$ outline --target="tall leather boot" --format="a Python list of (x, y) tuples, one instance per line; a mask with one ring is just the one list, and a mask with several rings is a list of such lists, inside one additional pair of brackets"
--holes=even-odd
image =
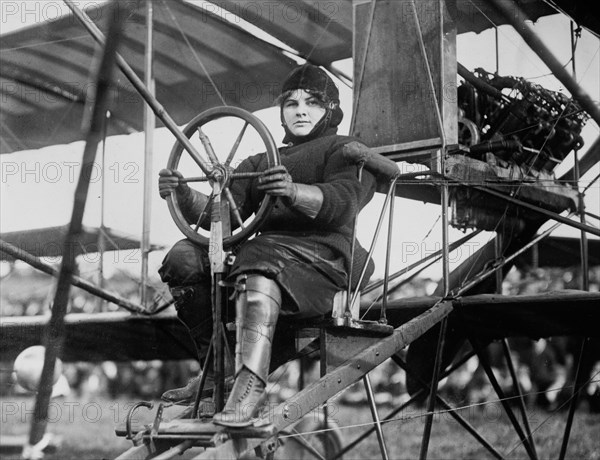
[[(178, 317), (186, 327), (195, 345), (200, 365), (203, 366), (206, 359), (213, 328), (210, 301), (210, 287), (198, 284), (193, 286), (171, 288), (171, 292), (174, 299)], [(162, 396), (163, 400), (178, 404), (190, 404), (195, 400), (201, 379), (201, 374), (191, 379), (186, 386), (166, 391)], [(211, 396), (214, 385), (211, 373), (206, 378), (202, 397)]]
[(262, 407), (267, 395), (265, 390), (268, 376), (272, 345), (272, 341), (281, 304), (281, 293), (279, 287), (274, 281), (259, 275), (249, 275), (246, 284), (246, 292), (238, 297), (236, 305), (236, 312), (238, 316), (236, 351), (236, 376), (232, 391), (222, 412), (215, 414), (213, 418), (213, 423), (228, 427), (243, 427), (251, 425)]

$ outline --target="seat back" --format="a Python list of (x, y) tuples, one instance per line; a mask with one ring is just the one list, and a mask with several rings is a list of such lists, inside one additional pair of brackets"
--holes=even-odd
[[(343, 146), (343, 155), (346, 160), (357, 165), (357, 174), (361, 180), (363, 168), (367, 170), (375, 176), (377, 183), (377, 192), (386, 194), (386, 199), (380, 214), (376, 230), (370, 247), (369, 254), (357, 283), (352, 282), (353, 266), (349, 271), (348, 287), (354, 285), (360, 286), (366, 273), (368, 262), (372, 257), (379, 234), (387, 210), (389, 207), (389, 220), (390, 226), (388, 232), (388, 247), (390, 247), (392, 232), (391, 226), (393, 214), (393, 198), (395, 194), (395, 186), (401, 171), (395, 162), (377, 153), (373, 152), (370, 148), (359, 142), (353, 141)], [(345, 322), (359, 321), (360, 292), (351, 293), (349, 288), (346, 297), (346, 304), (342, 317), (350, 320)], [(386, 324), (385, 313), (385, 299), (379, 323)], [(358, 222), (358, 216), (356, 216), (352, 239), (353, 243), (355, 241)], [(385, 276), (387, 277), (389, 270), (389, 256), (386, 260)], [(352, 261), (354, 258), (354, 244), (352, 250)], [(387, 290), (387, 283), (383, 289)], [(384, 292), (384, 299), (387, 293)], [(334, 304), (334, 312), (336, 307)]]

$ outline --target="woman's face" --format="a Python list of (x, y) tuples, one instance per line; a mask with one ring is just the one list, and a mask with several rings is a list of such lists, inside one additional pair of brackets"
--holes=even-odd
[(282, 110), (284, 121), (290, 132), (296, 136), (304, 136), (308, 135), (325, 114), (326, 110), (318, 99), (314, 96), (302, 89), (300, 89), (292, 92), (290, 96), (283, 102)]

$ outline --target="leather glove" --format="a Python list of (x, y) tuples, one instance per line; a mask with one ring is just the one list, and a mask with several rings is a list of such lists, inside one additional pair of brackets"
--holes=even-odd
[(267, 194), (287, 198), (292, 203), (294, 202), (296, 193), (296, 186), (293, 182), (291, 176), (284, 165), (279, 165), (265, 170), (258, 179), (258, 189), (263, 191)]
[(164, 199), (170, 195), (174, 189), (179, 197), (187, 197), (191, 191), (189, 186), (185, 183), (179, 183), (183, 176), (178, 170), (162, 169), (159, 173), (159, 179), (158, 184), (160, 197)]
[(265, 170), (258, 180), (258, 184), (257, 188), (270, 195), (282, 197), (289, 206), (310, 218), (313, 219), (317, 216), (322, 206), (324, 198), (321, 189), (313, 185), (301, 184), (294, 183), (291, 176), (283, 165), (279, 165)]

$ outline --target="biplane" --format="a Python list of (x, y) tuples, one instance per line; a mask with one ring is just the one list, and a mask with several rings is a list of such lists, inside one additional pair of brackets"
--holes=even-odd
[[(535, 439), (521, 394), (515, 413), (485, 356), (485, 346), (500, 340), (517, 391), (519, 387), (506, 338), (573, 336), (581, 347), (559, 459), (565, 456), (579, 393), (589, 377), (581, 368), (588, 338), (598, 338), (600, 294), (589, 291), (588, 269), (597, 262), (598, 225), (587, 222), (599, 216), (585, 210), (585, 194), (598, 178), (583, 186), (581, 180), (600, 160), (600, 109), (569, 70), (538, 37), (530, 22), (551, 15), (564, 15), (572, 21), (573, 65), (578, 35), (585, 33), (597, 40), (600, 24), (578, 1), (434, 1), (365, 0), (249, 2), (222, 0), (197, 4), (185, 1), (110, 2), (82, 10), (72, 0), (65, 0), (71, 15), (3, 37), (0, 57), (3, 100), (1, 154), (86, 139), (83, 166), (91, 164), (101, 137), (154, 129), (154, 117), (176, 137), (167, 165), (183, 172), (190, 185), (209, 188), (223, 207), (208, 233), (186, 222), (172, 197), (168, 207), (180, 232), (200, 245), (210, 245), (216, 285), (220, 285), (230, 250), (257, 231), (271, 204), (265, 200), (256, 215), (231, 232), (232, 203), (226, 192), (230, 164), (247, 129), (253, 132), (272, 164), (278, 164), (277, 149), (269, 132), (253, 112), (272, 105), (275, 87), (299, 61), (317, 64), (353, 87), (350, 133), (370, 145), (368, 151), (348, 151), (349, 158), (378, 175), (384, 208), (373, 232), (378, 236), (389, 214), (384, 275), (359, 293), (347, 292), (330, 317), (300, 325), (284, 325), (286, 334), (295, 334), (299, 354), (319, 354), (321, 377), (261, 416), (252, 428), (237, 430), (220, 429), (202, 417), (198, 401), (170, 421), (164, 418), (161, 404), (150, 426), (132, 425), (133, 414), (147, 403), (138, 403), (116, 433), (133, 441), (134, 446), (118, 458), (173, 458), (190, 449), (200, 458), (301, 457), (300, 452), (320, 458), (340, 458), (359, 441), (343, 443), (325, 415), (318, 425), (320, 445), (316, 446), (297, 435), (303, 417), (358, 381), (364, 382), (371, 411), (382, 458), (389, 458), (382, 425), (410, 403), (425, 398), (427, 407), (420, 458), (426, 458), (436, 406), (448, 411), (494, 458), (505, 457), (437, 394), (438, 382), (477, 355), (528, 457), (537, 459)], [(43, 436), (54, 360), (59, 355), (65, 361), (89, 360), (170, 359), (193, 355), (191, 345), (171, 310), (145, 308), (78, 279), (73, 272), (77, 246), (89, 180), (80, 174), (71, 221), (65, 235), (61, 268), (52, 272), (58, 278), (51, 318), (2, 318), (2, 357), (11, 358), (27, 346), (44, 343), (47, 351), (28, 447), (34, 447)], [(519, 77), (462, 65), (456, 57), (459, 35), (496, 28), (508, 23), (556, 77), (565, 91), (550, 90)], [(442, 244), (440, 249), (392, 274), (391, 270), (394, 204), (398, 197), (440, 205)], [(535, 249), (537, 264), (542, 256), (554, 266), (581, 264), (581, 290), (537, 295), (502, 295), (502, 281), (511, 268), (530, 259)], [(411, 400), (380, 419), (368, 373), (389, 359), (406, 371)], [(441, 265), (441, 281), (430, 297), (388, 299), (404, 277), (435, 261)], [(70, 284), (92, 291), (129, 311), (83, 315), (65, 314)], [(449, 254), (483, 231), (494, 235), (478, 250), (450, 271)], [(217, 374), (227, 352), (227, 327), (216, 320), (214, 350)], [(2, 252), (47, 270), (35, 255), (3, 240)], [(196, 133), (200, 127), (211, 140), (227, 138), (229, 155), (221, 159)], [(579, 241), (551, 236), (559, 226), (570, 227), (581, 234)], [(596, 140), (585, 144), (581, 132), (591, 124), (596, 124)], [(219, 308), (227, 303), (225, 288), (216, 290), (212, 303)], [(451, 243), (449, 227), (471, 232)], [(336, 63), (351, 59), (352, 75), (343, 72)], [(93, 98), (85, 87), (94, 64)], [(214, 406), (222, 405), (223, 391), (216, 386)], [(294, 446), (278, 440), (284, 433)], [(414, 165), (408, 173), (400, 165)], [(375, 300), (360, 301), (371, 293)]]

